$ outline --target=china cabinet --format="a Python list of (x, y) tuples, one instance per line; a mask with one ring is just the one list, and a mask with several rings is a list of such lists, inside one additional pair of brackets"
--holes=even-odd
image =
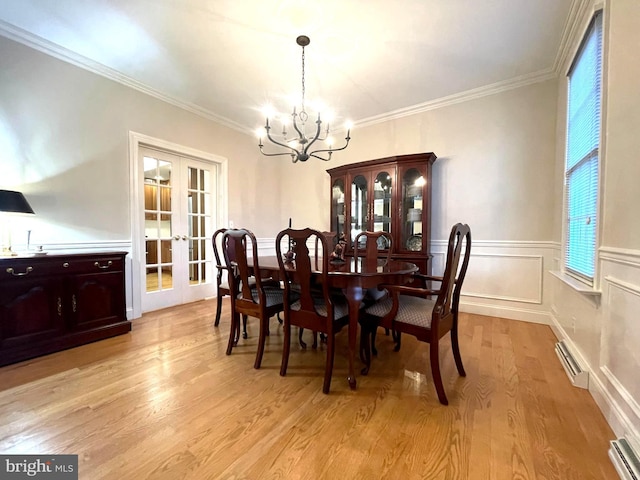
[(128, 332), (132, 329), (126, 317), (124, 273), (124, 259), (127, 252), (30, 256), (0, 259), (0, 366), (5, 365)]
[[(437, 157), (432, 152), (383, 158), (345, 165), (327, 170), (331, 178), (331, 230), (344, 235), (347, 242), (347, 254), (353, 253), (353, 242), (358, 233), (365, 230), (374, 231), (386, 231), (392, 235), (392, 258), (401, 259), (415, 263), (422, 273), (429, 273), (431, 200), (432, 182), (432, 166)], [(378, 248), (385, 252), (390, 246), (381, 243)]]

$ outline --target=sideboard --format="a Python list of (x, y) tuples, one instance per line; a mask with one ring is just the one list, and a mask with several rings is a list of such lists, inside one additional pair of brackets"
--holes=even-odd
[(62, 254), (33, 256), (0, 257), (0, 366), (9, 364), (125, 333), (131, 331), (131, 324), (126, 318), (124, 268), (126, 252), (109, 252), (103, 253)]

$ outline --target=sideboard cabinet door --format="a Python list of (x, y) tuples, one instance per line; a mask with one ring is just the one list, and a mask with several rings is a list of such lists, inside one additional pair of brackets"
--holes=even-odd
[(58, 282), (49, 277), (35, 276), (28, 278), (9, 278), (6, 271), (2, 273), (5, 277), (0, 284), (0, 350), (23, 345), (30, 345), (45, 341), (62, 333), (65, 327), (62, 312), (62, 290)]

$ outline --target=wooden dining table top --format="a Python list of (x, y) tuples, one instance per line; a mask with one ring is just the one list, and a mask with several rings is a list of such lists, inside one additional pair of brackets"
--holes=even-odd
[[(367, 277), (378, 279), (385, 276), (402, 275), (412, 274), (418, 271), (418, 267), (413, 263), (400, 260), (370, 259), (349, 257), (344, 261), (328, 261), (329, 275), (334, 276)], [(279, 270), (279, 262), (276, 256), (262, 256), (258, 258), (260, 270), (276, 271)], [(319, 274), (322, 270), (323, 264), (323, 260), (320, 256), (317, 260), (312, 261), (312, 266)], [(283, 263), (286, 269), (295, 270), (295, 260)]]

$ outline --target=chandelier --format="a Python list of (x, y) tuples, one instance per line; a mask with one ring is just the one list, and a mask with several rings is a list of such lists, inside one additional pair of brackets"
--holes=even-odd
[[(281, 140), (275, 139), (271, 132), (269, 116), (267, 115), (264, 131), (260, 131), (259, 147), (262, 154), (266, 156), (273, 156), (290, 155), (293, 163), (306, 161), (311, 157), (325, 161), (329, 161), (333, 152), (343, 150), (347, 147), (350, 140), (350, 128), (348, 128), (343, 147), (337, 148), (333, 147), (330, 135), (330, 124), (326, 121), (326, 127), (323, 129), (320, 111), (318, 114), (315, 127), (309, 130), (315, 130), (313, 136), (307, 134), (306, 128), (309, 117), (305, 108), (305, 47), (309, 45), (310, 41), (309, 37), (303, 35), (297, 37), (296, 42), (302, 49), (302, 90), (301, 103), (299, 113), (294, 106), (291, 116), (291, 125), (294, 132), (290, 138), (287, 129), (287, 123), (283, 121)], [(263, 148), (262, 134), (266, 134), (266, 139), (275, 145), (286, 150), (274, 153), (265, 152)]]

